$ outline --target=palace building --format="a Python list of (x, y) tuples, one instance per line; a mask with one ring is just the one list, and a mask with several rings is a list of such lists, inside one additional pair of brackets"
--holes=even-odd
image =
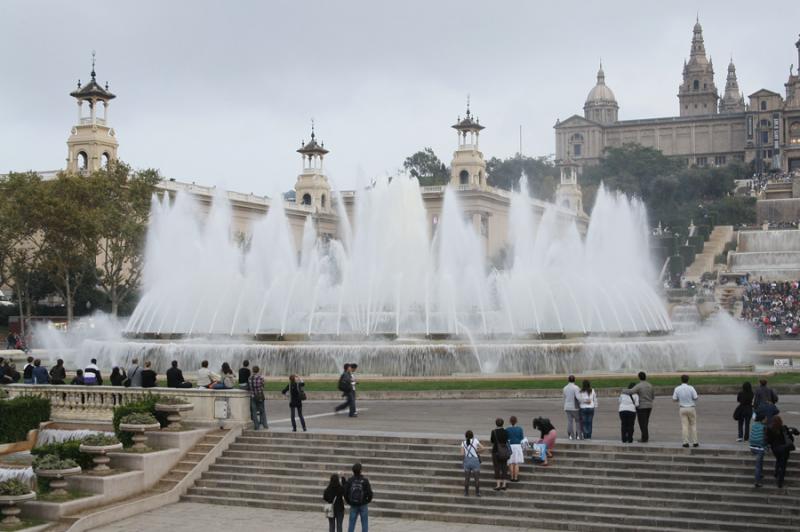
[[(715, 83), (713, 61), (707, 57), (701, 23), (694, 24), (689, 59), (683, 64), (682, 79), (678, 89), (678, 114), (672, 117), (619, 120), (619, 104), (607, 83), (602, 63), (597, 74), (596, 84), (590, 91), (585, 102), (583, 117), (577, 114), (555, 124), (556, 159), (571, 160), (580, 167), (598, 163), (606, 148), (619, 147), (626, 143), (636, 143), (661, 150), (666, 155), (684, 158), (688, 165), (707, 166), (721, 166), (733, 161), (753, 162), (756, 170), (792, 171), (800, 169), (800, 73), (796, 75), (791, 67), (784, 95), (763, 88), (753, 93), (745, 100), (739, 88), (736, 69), (732, 59), (728, 66), (724, 91), (721, 97)], [(796, 43), (800, 66), (800, 38)]]

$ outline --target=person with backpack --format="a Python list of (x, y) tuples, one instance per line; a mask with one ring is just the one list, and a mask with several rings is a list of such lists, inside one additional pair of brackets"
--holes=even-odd
[(475, 493), (476, 497), (480, 497), (480, 485), (479, 481), (481, 460), (480, 461), (479, 453), (483, 448), (479, 440), (476, 438), (471, 430), (467, 430), (465, 434), (465, 439), (461, 445), (461, 454), (463, 458), (463, 465), (465, 478), (464, 481), (464, 496), (468, 496), (469, 490), (470, 477), (473, 477), (475, 482)]
[(324, 510), (329, 523), (329, 532), (342, 532), (343, 519), (344, 515), (344, 488), (341, 475), (337, 473), (331, 475), (329, 483), (323, 494), (323, 498), (326, 503)]
[(362, 464), (356, 463), (352, 466), (353, 476), (345, 482), (345, 500), (350, 506), (350, 511), (348, 528), (348, 532), (355, 532), (356, 521), (360, 516), (361, 522), (361, 528), (362, 532), (368, 532), (368, 504), (373, 500), (373, 493), (368, 479), (362, 475)]
[(307, 432), (306, 424), (303, 415), (303, 401), (306, 400), (306, 394), (304, 390), (304, 381), (294, 374), (289, 376), (289, 384), (280, 392), (285, 396), (289, 394), (290, 404), (289, 402), (292, 427), (292, 431), (296, 433), (297, 429), (295, 418), (295, 412), (299, 415), (300, 420), (303, 431)]
[(490, 439), (492, 446), (492, 459), (496, 484), (495, 491), (507, 490), (508, 472), (508, 461), (511, 456), (511, 450), (508, 441), (508, 435), (506, 429), (502, 427), (505, 421), (501, 418), (497, 418), (495, 422), (497, 427), (492, 431)]
[(344, 370), (339, 379), (338, 384), (338, 388), (342, 393), (343, 397), (345, 397), (345, 401), (341, 404), (335, 407), (335, 412), (338, 412), (346, 408), (349, 408), (349, 417), (357, 417), (355, 402), (355, 394), (352, 381), (351, 365), (348, 363), (344, 365)]
[(772, 450), (775, 460), (775, 476), (778, 488), (783, 488), (785, 475), (789, 457), (791, 452), (796, 449), (793, 436), (800, 435), (800, 431), (796, 429), (784, 425), (780, 416), (776, 414), (769, 423), (766, 432), (766, 439)]

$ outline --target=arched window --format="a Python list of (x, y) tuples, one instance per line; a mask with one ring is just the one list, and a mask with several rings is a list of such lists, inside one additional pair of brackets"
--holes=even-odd
[(760, 109), (763, 111), (767, 110), (767, 103), (764, 99), (760, 104)]
[(693, 83), (693, 90), (699, 90), (699, 80), (694, 80)]
[(110, 157), (108, 153), (104, 152), (101, 157), (101, 164), (103, 168), (108, 168), (108, 165), (110, 161)]
[(469, 183), (469, 174), (467, 170), (462, 170), (459, 175), (459, 180), (460, 184), (465, 185)]
[(321, 196), (321, 207), (324, 208), (326, 207), (326, 196), (327, 195), (323, 194)]
[(77, 154), (78, 164), (78, 169), (82, 171), (87, 170), (88, 168), (88, 157), (86, 153), (82, 151)]
[(800, 145), (800, 122), (793, 122), (789, 127), (789, 144)]
[(310, 206), (312, 202), (312, 199), (310, 194), (307, 193), (302, 196), (302, 204), (304, 205), (308, 205)]

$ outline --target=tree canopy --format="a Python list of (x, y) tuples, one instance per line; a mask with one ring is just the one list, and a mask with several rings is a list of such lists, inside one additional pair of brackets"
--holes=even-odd
[(450, 179), (450, 173), (449, 169), (438, 157), (430, 147), (426, 147), (421, 150), (406, 158), (402, 166), (409, 172), (410, 176), (418, 179), (421, 186), (425, 186), (446, 185)]
[(532, 196), (545, 201), (550, 201), (554, 199), (557, 182), (556, 177), (558, 171), (551, 157), (529, 157), (517, 155), (504, 159), (493, 157), (487, 162), (487, 181), (492, 186), (508, 190), (517, 189), (520, 178), (524, 173), (527, 177), (529, 189)]

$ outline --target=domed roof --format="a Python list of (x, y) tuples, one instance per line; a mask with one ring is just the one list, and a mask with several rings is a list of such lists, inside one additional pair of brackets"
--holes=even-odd
[(604, 71), (603, 71), (601, 63), (597, 76), (597, 82), (596, 86), (592, 88), (587, 97), (586, 102), (587, 105), (592, 104), (606, 103), (610, 102), (617, 103), (613, 92), (605, 83)]

